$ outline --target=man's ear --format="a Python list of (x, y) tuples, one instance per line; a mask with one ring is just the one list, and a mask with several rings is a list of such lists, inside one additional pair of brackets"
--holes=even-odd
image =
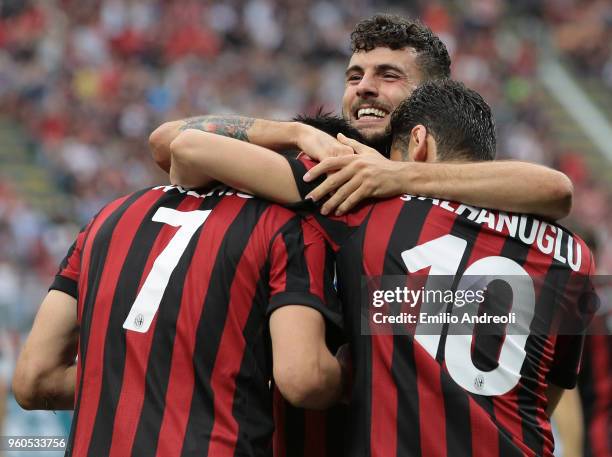
[(426, 127), (418, 123), (411, 131), (410, 136), (410, 142), (412, 146), (409, 157), (411, 161), (422, 162), (426, 162), (428, 158), (428, 150), (427, 131)]

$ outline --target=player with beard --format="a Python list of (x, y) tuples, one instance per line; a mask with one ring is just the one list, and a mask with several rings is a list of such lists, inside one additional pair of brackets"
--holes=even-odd
[[(564, 338), (554, 332), (552, 310), (564, 309), (582, 320), (576, 304), (589, 296), (588, 277), (595, 273), (591, 254), (584, 242), (563, 227), (530, 217), (477, 208), (466, 204), (407, 195), (364, 204), (344, 216), (324, 216), (315, 211), (304, 217), (326, 235), (337, 251), (338, 290), (344, 306), (344, 319), (353, 358), (354, 382), (350, 405), (348, 452), (349, 456), (464, 456), (501, 455), (551, 456), (554, 447), (549, 418), (563, 390), (575, 386), (583, 336), (578, 333)], [(519, 322), (524, 330), (516, 328), (486, 337), (452, 333), (447, 325), (426, 334), (362, 334), (362, 277), (375, 278), (421, 274), (446, 275), (456, 282), (465, 275), (520, 275), (530, 279), (526, 290), (533, 299), (510, 304), (512, 310), (530, 303)], [(426, 162), (478, 162), (494, 160), (495, 151), (494, 125), (489, 107), (478, 94), (451, 80), (424, 82), (394, 113), (391, 120), (393, 139), (391, 154), (395, 160)], [(281, 159), (269, 150), (193, 129), (180, 134), (172, 144), (171, 178), (187, 184), (206, 175), (276, 201), (297, 201), (313, 193), (313, 185), (301, 179), (313, 163), (305, 159)], [(340, 136), (341, 140), (363, 154), (376, 153), (352, 140)], [(485, 312), (492, 312), (493, 294), (483, 304)], [(553, 250), (551, 244), (554, 239), (565, 241)], [(451, 302), (446, 312), (459, 312)], [(519, 293), (512, 283), (512, 294)]]
[[(344, 169), (333, 181), (328, 181), (316, 193), (317, 197), (336, 189), (336, 195), (323, 208), (324, 213), (338, 209), (345, 212), (364, 198), (396, 195), (403, 192), (462, 201), (479, 206), (535, 214), (552, 219), (564, 218), (571, 209), (572, 185), (568, 178), (560, 172), (538, 165), (515, 161), (469, 164), (437, 164), (405, 163), (387, 160), (382, 156), (355, 155), (353, 150), (320, 130), (299, 122), (279, 122), (240, 116), (207, 115), (165, 123), (151, 134), (150, 143), (155, 160), (164, 170), (169, 171), (170, 144), (183, 129), (197, 129), (242, 140), (277, 151), (288, 150), (302, 151), (317, 161), (341, 155), (348, 155), (332, 162), (332, 166)], [(450, 59), (446, 48), (439, 38), (420, 22), (390, 15), (380, 14), (357, 23), (351, 35), (352, 55), (345, 74), (345, 89), (342, 101), (343, 116), (362, 136), (367, 143), (389, 158), (389, 143), (386, 134), (391, 113), (421, 82), (450, 76)], [(515, 186), (519, 179), (523, 186)]]

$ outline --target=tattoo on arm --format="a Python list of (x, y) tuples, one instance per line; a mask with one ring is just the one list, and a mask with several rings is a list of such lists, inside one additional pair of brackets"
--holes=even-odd
[(237, 139), (244, 141), (249, 142), (247, 132), (256, 120), (254, 118), (239, 116), (223, 116), (207, 115), (205, 116), (198, 116), (184, 120), (180, 130), (195, 129)]

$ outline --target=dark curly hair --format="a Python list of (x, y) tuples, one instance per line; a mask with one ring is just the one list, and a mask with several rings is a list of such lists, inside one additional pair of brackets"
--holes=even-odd
[(439, 160), (460, 160), (479, 161), (494, 160), (496, 152), (495, 124), (490, 107), (476, 91), (469, 89), (462, 83), (448, 79), (427, 81), (414, 90), (410, 96), (400, 104), (392, 114), (390, 125), (394, 143), (402, 145), (402, 154), (406, 153), (410, 133), (417, 124), (424, 125), (436, 141)]
[(429, 28), (417, 20), (410, 20), (396, 15), (378, 14), (357, 23), (351, 35), (351, 52), (370, 51), (377, 47), (386, 47), (393, 50), (411, 47), (417, 52), (417, 63), (424, 80), (450, 77), (450, 58), (445, 45)]

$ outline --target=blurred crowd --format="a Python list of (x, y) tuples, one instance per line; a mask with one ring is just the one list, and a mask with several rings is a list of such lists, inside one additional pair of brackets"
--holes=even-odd
[(581, 1), (569, 2), (573, 7), (567, 8), (567, 2), (561, 1), (549, 1), (545, 13), (545, 17), (552, 27), (554, 39), (558, 47), (577, 71), (585, 75), (601, 79), (608, 87), (612, 88), (612, 39), (612, 4), (606, 0), (585, 0)]
[[(453, 76), (480, 92), (496, 111), (499, 134), (499, 157), (528, 160), (553, 166), (569, 174), (577, 187), (573, 217), (597, 228), (601, 246), (612, 246), (608, 241), (611, 235), (610, 183), (596, 182), (578, 151), (567, 151), (556, 140), (534, 94), (540, 89), (537, 82), (538, 46), (528, 37), (508, 32), (507, 22), (518, 11), (548, 28), (564, 53), (592, 75), (598, 75), (612, 87), (611, 6), (607, 0), (521, 1), (484, 0), (410, 2), (298, 0), (183, 0), (175, 3), (169, 0), (5, 0), (0, 3), (0, 121), (11, 121), (27, 139), (32, 162), (49, 171), (56, 190), (63, 196), (64, 204), (47, 212), (39, 211), (20, 195), (19, 182), (0, 181), (0, 322), (25, 330), (58, 263), (79, 227), (113, 197), (166, 179), (150, 160), (146, 141), (149, 133), (164, 120), (208, 113), (238, 113), (285, 120), (298, 113), (310, 113), (320, 106), (337, 111), (343, 89), (343, 72), (349, 56), (349, 33), (358, 20), (380, 10), (420, 17), (445, 41), (453, 59)], [(612, 272), (612, 247), (599, 260), (599, 273)]]

